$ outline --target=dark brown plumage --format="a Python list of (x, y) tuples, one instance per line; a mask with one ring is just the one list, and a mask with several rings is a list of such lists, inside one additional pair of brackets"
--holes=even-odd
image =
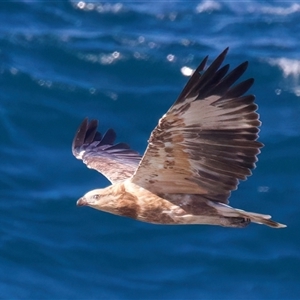
[(260, 149), (263, 145), (257, 141), (260, 123), (253, 95), (244, 95), (255, 81), (251, 78), (235, 84), (247, 68), (248, 63), (244, 62), (229, 72), (229, 64), (221, 66), (229, 49), (225, 49), (206, 70), (207, 56), (195, 71), (178, 98), (151, 133), (147, 149), (142, 157), (125, 143), (114, 144), (115, 132), (110, 128), (103, 137), (97, 130), (98, 122), (85, 119), (78, 130), (72, 145), (73, 154), (84, 161), (88, 167), (95, 169), (107, 177), (113, 183), (108, 188), (90, 191), (76, 203), (80, 205), (87, 205), (97, 209), (151, 223), (168, 224), (209, 224), (233, 227), (243, 227), (252, 222), (263, 224), (278, 228), (286, 226), (271, 220), (270, 216), (242, 211), (227, 205), (231, 191), (235, 190), (240, 180), (246, 180), (255, 166)]

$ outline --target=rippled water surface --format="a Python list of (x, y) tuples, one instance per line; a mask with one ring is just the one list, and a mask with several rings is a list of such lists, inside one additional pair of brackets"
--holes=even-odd
[[(0, 216), (0, 299), (28, 298), (33, 299), (300, 299), (300, 248), (299, 227), (300, 205), (299, 201), (300, 185), (300, 97), (300, 5), (295, 1), (203, 1), (111, 2), (57, 1), (35, 2), (25, 1), (4, 1), (0, 3), (0, 114), (1, 145), (0, 183), (1, 187)], [(256, 95), (263, 124), (261, 128), (260, 139), (265, 145), (253, 176), (231, 195), (231, 205), (248, 210), (271, 214), (276, 220), (289, 225), (286, 229), (276, 230), (254, 224), (243, 230), (208, 226), (154, 226), (75, 206), (76, 200), (88, 190), (108, 185), (107, 180), (95, 171), (91, 170), (71, 155), (71, 144), (75, 131), (84, 117), (99, 118), (102, 132), (111, 127), (117, 131), (119, 141), (125, 141), (141, 153), (145, 150), (150, 132), (175, 99), (188, 79), (187, 75), (208, 53), (213, 59), (227, 46), (231, 47), (226, 61), (234, 66), (247, 59), (250, 64), (246, 75), (256, 80), (250, 91)]]

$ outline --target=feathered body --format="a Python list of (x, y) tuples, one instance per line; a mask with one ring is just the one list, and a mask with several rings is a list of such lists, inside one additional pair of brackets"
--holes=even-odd
[(124, 182), (116, 183), (106, 188), (94, 190), (88, 193), (77, 201), (77, 206), (83, 206), (87, 205), (99, 210), (149, 223), (171, 225), (195, 224), (218, 225), (230, 227), (245, 227), (251, 222), (263, 224), (276, 228), (285, 227), (284, 225), (270, 220), (271, 216), (267, 215), (252, 213), (237, 209), (221, 203), (217, 203), (203, 198), (197, 195), (181, 194), (163, 194), (159, 196), (152, 193), (148, 190), (138, 186), (129, 180), (125, 180)]
[(225, 49), (205, 71), (207, 56), (200, 64), (174, 104), (160, 120), (150, 137), (147, 149), (142, 157), (125, 143), (113, 144), (116, 136), (111, 128), (103, 137), (97, 130), (98, 122), (93, 119), (90, 123), (86, 118), (82, 123), (73, 141), (73, 154), (89, 166), (104, 174), (113, 183), (109, 187), (91, 191), (77, 201), (78, 206), (87, 205), (100, 210), (150, 223), (161, 224), (206, 224), (233, 227), (244, 227), (251, 222), (262, 224), (277, 228), (285, 227), (285, 225), (272, 221), (268, 215), (247, 212), (228, 206), (228, 199), (232, 190), (236, 190), (239, 180), (245, 180), (255, 166), (260, 149), (263, 145), (257, 141), (260, 123), (253, 95), (243, 95), (253, 83), (252, 78), (232, 86), (247, 68), (247, 61), (228, 73), (229, 65), (221, 66), (228, 49)]

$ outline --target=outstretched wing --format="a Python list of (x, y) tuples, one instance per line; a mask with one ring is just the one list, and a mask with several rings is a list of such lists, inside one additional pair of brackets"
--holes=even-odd
[(246, 80), (236, 85), (232, 86), (246, 70), (247, 62), (243, 63), (228, 73), (229, 65), (221, 66), (229, 49), (227, 47), (203, 73), (208, 57), (203, 60), (190, 79), (177, 100), (169, 110), (160, 120), (150, 137), (147, 149), (131, 181), (157, 194), (165, 193), (178, 194), (195, 194), (202, 195), (209, 199), (226, 203), (231, 191), (237, 188), (239, 180), (245, 180), (255, 166), (259, 149), (263, 145), (257, 141), (260, 123), (258, 114), (255, 112), (257, 108), (253, 95), (242, 96), (253, 84), (253, 79)]
[(131, 149), (127, 144), (123, 143), (113, 144), (116, 137), (114, 130), (110, 129), (102, 136), (97, 130), (98, 124), (98, 120), (91, 120), (90, 123), (86, 117), (77, 131), (72, 144), (72, 152), (77, 159), (82, 159), (85, 164), (90, 168), (94, 169), (101, 173), (113, 183), (124, 180), (132, 176), (134, 173), (139, 163), (141, 156), (135, 151)]

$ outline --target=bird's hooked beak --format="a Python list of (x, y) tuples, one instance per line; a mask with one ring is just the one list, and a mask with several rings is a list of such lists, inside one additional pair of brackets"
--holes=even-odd
[(86, 201), (85, 197), (81, 197), (77, 202), (76, 205), (79, 206), (84, 206), (88, 205), (87, 201)]

